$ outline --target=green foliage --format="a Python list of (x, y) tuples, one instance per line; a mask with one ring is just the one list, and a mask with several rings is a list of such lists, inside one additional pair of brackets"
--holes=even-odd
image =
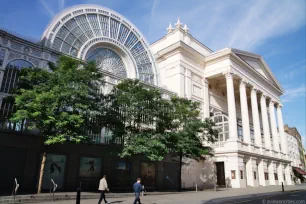
[(185, 98), (173, 97), (169, 100), (162, 98), (162, 94), (157, 90), (153, 88), (146, 88), (137, 80), (128, 79), (123, 81), (115, 87), (107, 97), (110, 105), (108, 109), (108, 127), (112, 129), (116, 137), (120, 137), (124, 140), (123, 149), (120, 156), (125, 157), (136, 155), (143, 155), (150, 160), (155, 161), (160, 161), (164, 158), (166, 154), (181, 155), (195, 159), (199, 159), (203, 155), (212, 154), (212, 149), (208, 146), (204, 146), (204, 142), (214, 142), (217, 136), (217, 132), (213, 128), (213, 122), (209, 120), (202, 121), (200, 117), (199, 104)]
[(201, 118), (200, 112), (199, 103), (186, 99), (187, 98), (172, 97), (170, 101), (171, 105), (170, 104), (171, 109), (168, 113), (170, 122), (169, 132), (168, 146), (172, 153), (181, 156), (196, 159), (196, 160), (200, 159), (203, 155), (212, 154), (212, 149), (208, 144), (215, 142), (219, 133), (213, 128), (214, 124), (211, 120), (207, 119), (203, 121)]
[(22, 69), (18, 85), (14, 95), (16, 111), (11, 119), (16, 122), (26, 121), (30, 129), (36, 128), (40, 131), (41, 135), (45, 137), (45, 144), (63, 143), (68, 141), (78, 143), (86, 140), (86, 127), (92, 126), (92, 119), (101, 116), (101, 109), (102, 97), (97, 91), (102, 83), (100, 80), (102, 76), (98, 71), (93, 63), (85, 64), (77, 60), (66, 57), (61, 57), (57, 65), (50, 64), (50, 71), (44, 69), (34, 68)]

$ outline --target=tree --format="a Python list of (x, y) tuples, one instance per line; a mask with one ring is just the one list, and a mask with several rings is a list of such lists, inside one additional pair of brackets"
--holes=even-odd
[(137, 80), (125, 80), (114, 88), (108, 97), (111, 105), (109, 109), (110, 118), (117, 118), (111, 127), (120, 134), (114, 134), (124, 139), (123, 147), (120, 156), (125, 157), (136, 155), (142, 155), (152, 161), (160, 161), (168, 154), (179, 157), (179, 164), (180, 164), (178, 184), (179, 190), (181, 187), (181, 176), (182, 158), (185, 157), (199, 160), (204, 155), (213, 154), (212, 150), (209, 146), (204, 144), (215, 142), (218, 134), (213, 128), (214, 124), (211, 120), (202, 120), (200, 114), (199, 103), (187, 99), (174, 96), (169, 100), (162, 98), (162, 94), (155, 88), (146, 88)]
[(143, 155), (152, 161), (161, 161), (168, 152), (164, 142), (165, 138), (164, 132), (158, 132), (156, 128), (159, 119), (159, 115), (162, 111), (162, 106), (163, 100), (159, 91), (159, 90), (152, 88), (145, 88), (139, 80), (126, 79), (113, 88), (112, 92), (107, 96), (106, 103), (111, 105), (109, 105), (106, 116), (106, 126), (112, 130), (115, 137), (120, 137), (122, 141), (122, 149), (119, 154), (122, 157), (128, 157), (134, 155)]
[(171, 154), (179, 157), (179, 167), (178, 190), (182, 189), (181, 188), (181, 171), (183, 163), (182, 161), (183, 157), (188, 158), (194, 159), (198, 161), (206, 155), (213, 155), (213, 149), (208, 145), (215, 142), (218, 136), (218, 132), (214, 128), (214, 123), (209, 119), (202, 120), (200, 113), (199, 103), (189, 100), (185, 98), (180, 98), (175, 96), (171, 98), (170, 103), (168, 114), (169, 125), (168, 128), (169, 136), (167, 142), (167, 146), (169, 149)]
[[(44, 69), (34, 68), (35, 69), (27, 68), (22, 70), (17, 88), (14, 94), (16, 111), (11, 119), (13, 122), (27, 121), (28, 129), (38, 129), (44, 140), (44, 145), (61, 144), (68, 142), (73, 143), (87, 142), (87, 130), (92, 128), (95, 124), (96, 118), (102, 117), (101, 107), (102, 105), (102, 96), (98, 91), (102, 83), (101, 79), (102, 75), (98, 71), (95, 65), (91, 63), (86, 64), (74, 59), (66, 57), (61, 57), (57, 65), (50, 64), (50, 71)], [(47, 155), (44, 150), (43, 154), (39, 177), (38, 194), (41, 190), (44, 167)]]

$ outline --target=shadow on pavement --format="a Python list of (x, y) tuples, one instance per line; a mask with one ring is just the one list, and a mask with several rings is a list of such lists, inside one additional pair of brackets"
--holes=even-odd
[(114, 203), (122, 203), (124, 201), (111, 201), (113, 202), (108, 202), (109, 204)]
[(273, 192), (271, 193), (253, 194), (242, 195), (238, 196), (233, 196), (221, 198), (217, 198), (204, 201), (200, 202), (203, 204), (222, 204), (232, 202), (236, 202), (240, 201), (240, 202), (249, 200), (253, 200), (262, 199), (266, 196), (270, 196), (282, 194), (284, 193), (280, 192)]

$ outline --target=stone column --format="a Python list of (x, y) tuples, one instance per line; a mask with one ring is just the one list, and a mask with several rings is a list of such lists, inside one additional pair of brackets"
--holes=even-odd
[(274, 166), (275, 162), (273, 161), (272, 160), (268, 166), (269, 177), (269, 181), (270, 185), (276, 185), (275, 176), (274, 178), (274, 173), (276, 173), (274, 170)]
[(263, 127), (265, 142), (265, 148), (269, 150), (271, 150), (271, 146), (270, 131), (269, 123), (268, 118), (267, 107), (266, 100), (266, 96), (264, 95), (262, 95), (260, 100), (261, 106), (261, 112)]
[(241, 80), (240, 85), (240, 100), (241, 112), (242, 124), (243, 132), (244, 142), (251, 144), (250, 133), (249, 116), (248, 112), (248, 108), (246, 92), (246, 82)]
[[(258, 186), (258, 175), (256, 163), (256, 158), (252, 157), (249, 157), (251, 158), (247, 161), (246, 165), (247, 185), (250, 186)], [(256, 175), (256, 179), (254, 176), (254, 171)]]
[(265, 179), (264, 172), (265, 174), (265, 162), (267, 162), (263, 159), (261, 159), (258, 164), (258, 177), (259, 185), (261, 186), (265, 186), (267, 185)]
[(286, 164), (288, 165), (285, 165), (285, 172), (286, 184), (289, 185), (293, 185), (293, 180), (292, 182), (291, 176), (292, 168), (290, 164)]
[(204, 91), (204, 100), (203, 115), (204, 119), (206, 118), (210, 118), (209, 101), (209, 83), (207, 79), (204, 79), (204, 85), (203, 83)]
[(257, 94), (257, 89), (253, 87), (251, 91), (251, 102), (252, 110), (253, 126), (254, 130), (255, 144), (260, 147), (262, 147), (261, 134), (260, 125), (258, 109)]
[(273, 141), (274, 150), (278, 152), (279, 152), (279, 144), (277, 132), (277, 128), (275, 116), (274, 104), (275, 103), (271, 100), (269, 104), (270, 120), (271, 125), (271, 129)]
[(277, 167), (278, 181), (279, 182), (278, 185), (281, 185), (283, 181), (284, 186), (285, 184), (285, 182), (284, 181), (282, 168), (283, 164), (282, 165), (281, 161)]
[(282, 151), (287, 157), (288, 152), (287, 139), (287, 137), (284, 131), (284, 127), (282, 113), (282, 105), (280, 104), (278, 104), (277, 109), (277, 113), (279, 129), (279, 133), (281, 141), (281, 145)]
[(230, 140), (236, 140), (238, 139), (237, 126), (236, 107), (235, 102), (234, 88), (233, 81), (233, 73), (226, 73), (225, 76), (226, 77), (227, 93), (228, 112), (229, 124), (229, 136)]

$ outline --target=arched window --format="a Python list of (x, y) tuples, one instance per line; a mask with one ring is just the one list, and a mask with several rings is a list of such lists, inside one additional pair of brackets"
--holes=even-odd
[(217, 112), (213, 114), (215, 115), (211, 117), (212, 120), (215, 124), (215, 128), (217, 129), (218, 133), (218, 138), (219, 142), (226, 141), (228, 138), (229, 140), (229, 128), (228, 117), (220, 112)]
[[(1, 86), (0, 92), (6, 93), (10, 93), (13, 88), (17, 85), (19, 75), (22, 68), (28, 68), (33, 67), (33, 65), (27, 61), (19, 59), (15, 60), (13, 60), (7, 64), (4, 73)], [(9, 121), (10, 116), (11, 116), (14, 109), (14, 105), (12, 101), (8, 100), (4, 100), (1, 104), (0, 111), (0, 129), (3, 129), (17, 131), (24, 131), (26, 128), (26, 121), (15, 123)]]
[(16, 86), (20, 72), (22, 68), (29, 68), (34, 66), (29, 62), (24, 60), (18, 59), (12, 61), (7, 64), (5, 69), (1, 86), (1, 88), (0, 92), (8, 93)]
[(117, 76), (122, 78), (126, 78), (127, 74), (125, 66), (121, 58), (118, 54), (111, 50), (107, 48), (97, 48), (87, 54), (86, 59), (88, 61), (94, 61), (99, 69), (105, 71), (109, 72)]

